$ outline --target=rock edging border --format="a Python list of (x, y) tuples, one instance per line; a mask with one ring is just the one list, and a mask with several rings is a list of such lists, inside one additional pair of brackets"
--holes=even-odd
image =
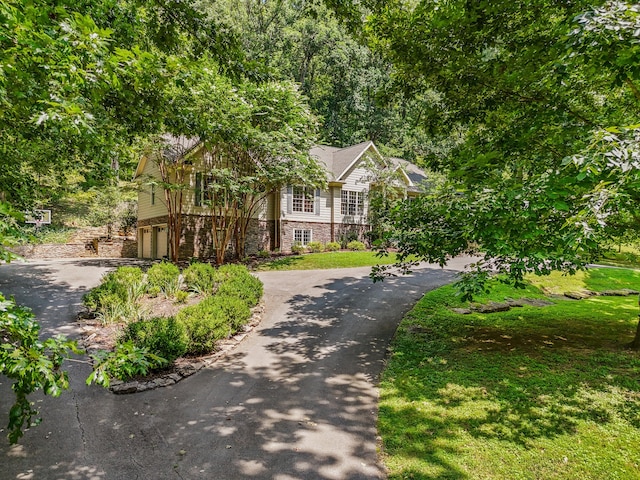
[(110, 391), (115, 394), (127, 394), (136, 393), (176, 384), (183, 379), (188, 377), (194, 374), (200, 370), (213, 364), (219, 359), (224, 357), (238, 346), (247, 336), (262, 320), (265, 308), (262, 301), (257, 306), (252, 309), (252, 316), (249, 322), (245, 324), (242, 330), (231, 337), (217, 343), (217, 350), (209, 355), (197, 357), (183, 357), (176, 360), (170, 372), (153, 376), (153, 378), (124, 381), (116, 380), (112, 381), (109, 387)]
[[(492, 302), (485, 304), (476, 304), (466, 308), (453, 308), (450, 310), (456, 313), (465, 315), (475, 313), (487, 313), (504, 312), (509, 310), (514, 307), (522, 307), (526, 305), (530, 306), (541, 307), (553, 305), (553, 302), (545, 299), (536, 299), (522, 298), (516, 300), (510, 299), (506, 299), (504, 303)], [(606, 290), (598, 292), (586, 290), (571, 292), (566, 292), (562, 295), (551, 296), (553, 298), (560, 298), (576, 300), (580, 300), (596, 296), (623, 296), (640, 295), (640, 292), (632, 289), (619, 289), (617, 290)]]

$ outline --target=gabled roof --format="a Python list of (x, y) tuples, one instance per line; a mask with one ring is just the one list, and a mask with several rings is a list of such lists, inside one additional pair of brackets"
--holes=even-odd
[(372, 149), (379, 158), (382, 158), (372, 141), (367, 141), (355, 145), (343, 148), (332, 147), (323, 145), (314, 147), (310, 150), (310, 155), (314, 157), (324, 164), (328, 172), (330, 181), (342, 181), (351, 169), (360, 159), (368, 149)]
[[(319, 145), (311, 148), (310, 155), (318, 160), (323, 164), (327, 171), (329, 181), (343, 182), (351, 170), (369, 149), (381, 162), (385, 162), (385, 158), (381, 155), (372, 141), (366, 141), (355, 145), (342, 148), (323, 145)], [(199, 137), (175, 136), (166, 134), (161, 137), (161, 141), (164, 146), (162, 152), (164, 156), (172, 160), (189, 155), (197, 150), (203, 144)], [(427, 179), (425, 173), (415, 165), (405, 160), (397, 158), (388, 159), (402, 175), (409, 189), (416, 192), (420, 190), (419, 186)], [(141, 158), (134, 175), (134, 179), (141, 176), (149, 155), (145, 155)]]
[[(163, 145), (162, 154), (167, 158), (173, 161), (186, 156), (196, 150), (202, 143), (198, 137), (177, 136), (177, 137), (170, 134), (165, 134), (160, 137), (160, 141)], [(149, 155), (143, 155), (140, 159), (135, 171), (133, 179), (135, 179), (142, 175), (142, 173), (149, 158)]]

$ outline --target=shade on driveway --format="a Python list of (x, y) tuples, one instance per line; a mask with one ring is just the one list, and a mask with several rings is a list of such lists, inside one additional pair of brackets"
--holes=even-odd
[[(83, 383), (91, 367), (75, 361), (67, 364), (71, 378), (71, 389), (55, 399), (34, 395), (45, 419), (41, 425), (28, 431), (19, 446), (9, 446), (5, 437), (0, 440), (1, 479), (278, 479), (384, 479), (376, 448), (377, 384), (389, 342), (401, 318), (425, 291), (451, 281), (466, 261), (461, 258), (447, 270), (425, 267), (413, 274), (373, 284), (368, 277), (369, 269), (356, 269), (260, 273), (265, 286), (266, 313), (262, 322), (237, 348), (217, 364), (170, 387), (120, 397), (96, 386), (88, 387)], [(120, 261), (90, 260), (64, 260), (26, 264), (16, 263), (0, 267), (0, 292), (15, 295), (18, 302), (31, 306), (48, 333), (61, 332), (71, 336), (78, 334), (73, 317), (80, 308), (81, 295), (96, 284), (106, 270), (118, 265)], [(7, 380), (0, 377), (0, 426), (5, 426), (11, 398)]]

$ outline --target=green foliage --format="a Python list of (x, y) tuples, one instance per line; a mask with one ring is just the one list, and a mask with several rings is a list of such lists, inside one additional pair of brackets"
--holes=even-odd
[(329, 252), (333, 252), (338, 251), (341, 249), (341, 246), (339, 242), (328, 242), (325, 246), (325, 250)]
[(324, 251), (324, 245), (320, 242), (314, 241), (307, 243), (307, 248), (310, 252), (315, 253), (319, 253), (323, 251)]
[(257, 305), (261, 298), (263, 293), (263, 284), (258, 278), (251, 274), (244, 268), (221, 283), (216, 291), (216, 295), (223, 296), (231, 296), (238, 297), (251, 307)]
[(231, 327), (231, 334), (236, 333), (240, 327), (244, 325), (251, 318), (251, 311), (247, 302), (238, 296), (224, 295), (219, 294), (214, 296), (210, 302), (210, 308), (220, 309), (226, 317)]
[[(33, 419), (38, 413), (26, 396), (40, 389), (46, 395), (57, 396), (69, 386), (67, 373), (61, 370), (62, 362), (72, 353), (81, 353), (78, 349), (75, 341), (69, 341), (62, 337), (51, 338), (44, 340), (39, 339), (40, 326), (36, 323), (33, 315), (29, 309), (16, 305), (13, 300), (7, 300), (0, 294), (0, 338), (2, 342), (0, 346), (0, 373), (14, 382), (11, 387), (16, 399), (9, 412), (8, 435), (10, 443), (16, 443), (23, 434), (23, 429), (32, 425)], [(39, 418), (34, 422), (39, 424)]]
[(100, 306), (96, 309), (96, 317), (100, 320), (103, 325), (107, 325), (115, 323), (125, 323), (138, 320), (142, 315), (142, 310), (137, 302), (124, 299), (120, 296), (114, 293), (104, 293), (96, 298)]
[(49, 244), (66, 244), (76, 229), (72, 228), (49, 225), (45, 225), (37, 229), (35, 227), (25, 229), (25, 233), (29, 235), (29, 237), (24, 239), (24, 243)]
[(208, 297), (198, 304), (184, 308), (176, 316), (176, 320), (184, 326), (188, 337), (188, 344), (187, 353), (194, 355), (209, 353), (214, 350), (216, 341), (226, 338), (232, 333), (231, 324), (225, 310), (220, 307), (214, 297)]
[(144, 293), (146, 288), (143, 274), (140, 268), (124, 266), (108, 273), (104, 276), (100, 284), (83, 296), (83, 303), (89, 309), (94, 311), (103, 324), (127, 322), (139, 319), (142, 313), (137, 302)]
[(174, 296), (179, 289), (180, 285), (180, 269), (174, 264), (167, 262), (163, 262), (152, 265), (147, 272), (147, 283), (149, 288), (158, 287), (167, 298)]
[(94, 363), (94, 370), (89, 376), (86, 381), (87, 385), (94, 383), (104, 387), (108, 387), (112, 378), (122, 380), (126, 380), (139, 375), (147, 375), (151, 370), (163, 367), (167, 364), (166, 360), (146, 350), (148, 349), (137, 347), (133, 342), (129, 341), (116, 344), (115, 348), (112, 352), (101, 351), (93, 355)]
[(186, 303), (186, 302), (189, 297), (189, 292), (182, 290), (178, 290), (175, 294), (175, 303), (179, 304)]
[[(636, 478), (639, 466), (628, 463), (628, 459), (640, 456), (640, 435), (637, 424), (640, 402), (638, 398), (640, 363), (637, 353), (619, 347), (631, 338), (637, 319), (637, 297), (593, 297), (579, 302), (552, 298), (554, 305), (543, 307), (526, 306), (504, 312), (462, 315), (454, 312), (451, 307), (467, 307), (452, 285), (428, 292), (402, 322), (392, 345), (392, 353), (381, 381), (379, 428), (383, 441), (389, 478), (479, 478), (508, 479), (529, 477), (567, 479), (579, 477), (594, 480), (605, 477)], [(498, 282), (489, 295), (478, 295), (479, 302), (502, 302), (509, 298), (545, 298), (541, 289), (554, 288), (562, 278), (568, 289), (585, 288), (597, 291), (636, 285), (640, 276), (636, 271), (617, 269), (593, 269), (574, 276), (563, 276), (559, 273), (533, 279), (538, 289), (527, 282), (524, 291)]]
[(157, 317), (151, 319), (132, 322), (127, 325), (123, 333), (122, 338), (118, 343), (132, 342), (135, 346), (148, 351), (165, 359), (167, 363), (172, 363), (175, 359), (184, 355), (187, 351), (189, 339), (183, 323), (179, 322), (173, 317)]
[(291, 247), (291, 252), (297, 255), (299, 255), (305, 252), (306, 251), (306, 247), (305, 247), (301, 244), (299, 242), (295, 242)]
[(347, 249), (354, 251), (363, 251), (367, 248), (365, 246), (362, 242), (355, 240), (351, 241), (347, 244)]
[(183, 278), (186, 285), (189, 290), (197, 294), (210, 295), (213, 291), (216, 281), (216, 269), (209, 264), (201, 263), (191, 263), (183, 272)]

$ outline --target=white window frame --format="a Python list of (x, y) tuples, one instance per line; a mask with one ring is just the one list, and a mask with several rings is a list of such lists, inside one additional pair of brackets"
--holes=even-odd
[(341, 214), (344, 215), (356, 216), (357, 215), (364, 215), (364, 192), (360, 191), (355, 191), (342, 189), (341, 194)]
[(294, 229), (293, 234), (294, 244), (298, 244), (307, 247), (308, 243), (313, 242), (312, 229)]
[(292, 211), (296, 213), (308, 213), (315, 214), (315, 199), (316, 193), (315, 188), (302, 186), (292, 186)]

